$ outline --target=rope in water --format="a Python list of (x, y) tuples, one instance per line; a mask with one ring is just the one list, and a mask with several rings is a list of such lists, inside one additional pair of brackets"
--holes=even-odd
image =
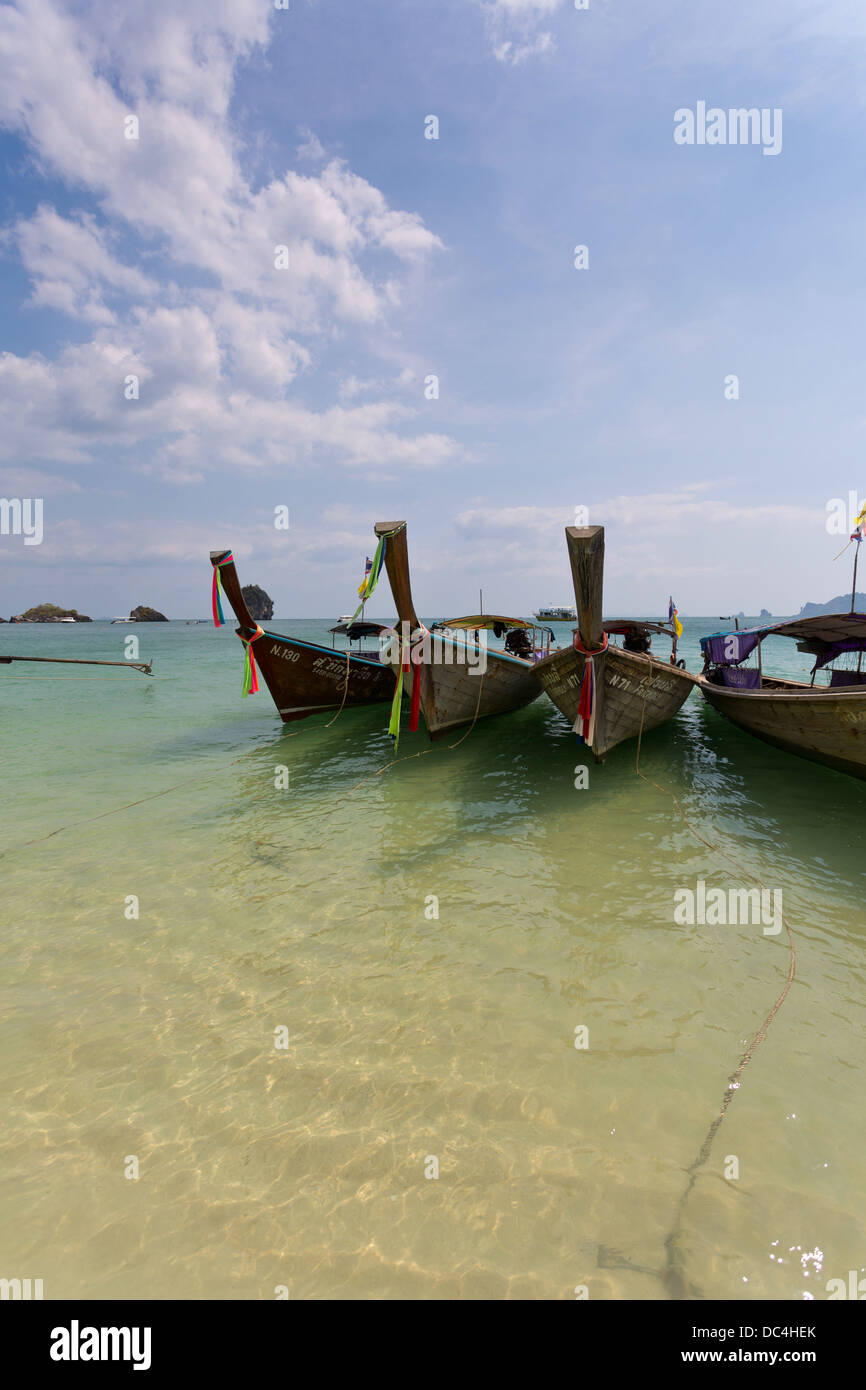
[[(224, 776), (224, 771), (198, 778), (194, 778), (102, 813), (57, 828), (45, 835), (37, 837), (5, 850), (0, 850), (0, 858), (36, 844), (42, 843), (66, 830), (73, 829), (103, 819), (190, 786), (217, 780)], [(422, 750), (416, 753), (392, 760), (377, 771), (361, 781), (330, 807), (330, 812), (346, 797), (399, 762), (415, 759), (436, 751), (435, 747)], [(457, 748), (473, 730), (478, 717), (484, 676), (482, 675), (479, 684), (479, 690), (475, 713), (468, 729), (455, 744), (447, 745), (449, 749)], [(317, 727), (328, 728), (342, 711), (342, 704), (333, 719), (326, 725)], [(294, 737), (306, 731), (316, 730), (296, 730), (287, 737)]]
[[(435, 746), (390, 761), (352, 787), (341, 797), (331, 804), (326, 814), (330, 813), (349, 796), (375, 778), (381, 776), (385, 771), (401, 762), (416, 759), (436, 751)], [(484, 675), (482, 672), (479, 682), (479, 690), (474, 714), (471, 723), (465, 732), (454, 744), (445, 745), (448, 751), (454, 750), (462, 744), (474, 728), (479, 714)]]
[(342, 712), (347, 698), (349, 681), (351, 654), (350, 650), (346, 651), (346, 670), (342, 700), (339, 707), (331, 720), (322, 727), (326, 728), (330, 728)]
[(45, 841), (69, 829), (75, 829), (90, 823), (118, 814), (123, 811), (199, 783), (217, 780), (225, 775), (224, 770), (217, 773), (187, 781), (91, 817), (65, 825), (59, 826), (49, 833), (5, 850), (0, 850), (0, 858), (15, 853), (22, 849)]
[[(664, 1242), (666, 1256), (665, 1279), (673, 1297), (688, 1298), (689, 1292), (684, 1275), (684, 1260), (680, 1244), (686, 1208), (700, 1170), (709, 1158), (713, 1143), (746, 1068), (756, 1049), (765, 1038), (770, 1025), (787, 996), (795, 977), (796, 955), (794, 935), (787, 917), (782, 912), (781, 916), (788, 935), (790, 954), (788, 974), (780, 994), (746, 1049), (724, 1093), (718, 1113), (709, 1126), (699, 1151), (687, 1170), (688, 1182), (677, 1205), (674, 1220)], [(635, 773), (644, 781), (671, 798), (681, 819), (691, 834), (709, 849), (725, 858), (741, 873), (764, 889), (762, 881), (724, 850), (704, 837), (691, 822), (674, 793), (643, 773), (640, 768), (640, 755), (647, 700), (653, 676), (653, 669), (644, 681), (644, 694), (635, 761)]]
[(466, 731), (455, 744), (448, 745), (449, 749), (455, 749), (467, 738), (474, 728), (479, 714), (482, 690), (485, 672), (482, 671), (479, 682), (479, 689), (475, 712), (471, 723)]

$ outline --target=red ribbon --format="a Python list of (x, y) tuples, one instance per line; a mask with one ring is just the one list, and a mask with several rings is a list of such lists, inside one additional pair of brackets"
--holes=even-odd
[(603, 633), (603, 646), (590, 650), (583, 645), (578, 632), (574, 632), (573, 641), (574, 649), (586, 655), (579, 697), (577, 716), (575, 722), (575, 730), (587, 745), (592, 746), (594, 735), (595, 698), (596, 696), (593, 657), (607, 650), (609, 643), (608, 633)]
[(419, 726), (420, 704), (420, 689), (421, 685), (420, 666), (416, 664), (413, 674), (413, 683), (411, 696), (409, 730), (413, 732), (417, 731)]

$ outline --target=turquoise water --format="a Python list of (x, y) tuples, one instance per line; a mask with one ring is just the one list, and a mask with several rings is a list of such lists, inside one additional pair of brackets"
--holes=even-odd
[[(788, 965), (787, 939), (751, 926), (676, 926), (672, 895), (700, 880), (725, 889), (748, 882), (687, 832), (667, 797), (634, 776), (634, 744), (620, 745), (577, 791), (574, 768), (587, 759), (546, 698), (513, 715), (478, 725), (456, 749), (405, 733), (394, 767), (385, 706), (283, 727), (267, 693), (241, 700), (242, 650), (231, 630), (177, 623), (132, 628), (156, 673), (2, 666), (2, 1061), (8, 1100), (0, 1138), (0, 1209), (5, 1277), (43, 1278), (46, 1297), (269, 1298), (283, 1285), (293, 1298), (574, 1298), (665, 1298), (663, 1244), (693, 1161), (737, 1062), (780, 991)], [(687, 1207), (683, 1240), (688, 1277), (708, 1298), (826, 1298), (825, 1283), (866, 1265), (862, 1195), (864, 1003), (864, 785), (765, 746), (726, 723), (694, 694), (674, 722), (644, 740), (641, 770), (675, 793), (699, 832), (782, 893), (797, 942), (797, 981), (746, 1072)], [(125, 627), (0, 627), (0, 651), (122, 659)], [(711, 619), (689, 621), (680, 652), (698, 670), (696, 637), (721, 625)], [(273, 623), (271, 627), (325, 641), (326, 621)], [(798, 675), (806, 659), (779, 641), (778, 672)], [(589, 1028), (589, 1049), (574, 1048), (578, 1026)], [(739, 1179), (724, 1177), (729, 1155), (739, 1161)]]

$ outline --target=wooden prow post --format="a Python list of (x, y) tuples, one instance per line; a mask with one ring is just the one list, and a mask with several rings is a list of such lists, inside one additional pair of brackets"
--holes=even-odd
[[(602, 645), (604, 634), (602, 617), (604, 552), (604, 528), (599, 526), (584, 528), (566, 527), (566, 536), (572, 572), (580, 639), (587, 651), (597, 652)], [(595, 730), (592, 748), (596, 762), (604, 761), (607, 744), (605, 712), (605, 678), (606, 652), (593, 656), (595, 676)]]
[(418, 627), (419, 623), (414, 607), (411, 591), (406, 533), (406, 524), (402, 521), (376, 523), (374, 530), (377, 538), (384, 535), (388, 537), (385, 544), (385, 564), (395, 605), (399, 622), (408, 621), (411, 631)]
[(573, 579), (580, 637), (585, 648), (595, 650), (601, 646), (603, 638), (602, 610), (604, 555), (604, 528), (599, 526), (585, 528), (567, 527), (566, 534)]
[[(234, 562), (220, 566), (220, 579), (222, 588), (232, 608), (243, 631), (253, 633), (258, 626), (248, 609), (242, 593)], [(215, 569), (217, 564), (231, 554), (230, 550), (222, 550), (210, 551), (211, 562)]]

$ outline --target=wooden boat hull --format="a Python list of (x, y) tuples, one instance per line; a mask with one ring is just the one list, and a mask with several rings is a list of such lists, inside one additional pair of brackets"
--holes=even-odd
[(818, 690), (800, 683), (775, 680), (767, 688), (758, 690), (738, 690), (719, 686), (700, 676), (698, 680), (703, 696), (714, 709), (757, 738), (792, 753), (862, 779), (866, 777), (866, 687)]
[[(403, 676), (403, 691), (411, 698), (416, 677), (421, 679), (420, 706), (430, 738), (436, 740), (475, 720), (509, 712), (524, 707), (540, 697), (541, 691), (532, 666), (527, 662), (488, 650), (486, 654), (486, 667), (483, 672), (464, 664), (435, 659), (410, 668)], [(392, 669), (396, 677), (399, 669), (395, 664)], [(437, 639), (437, 645), (448, 645)]]
[(231, 552), (227, 550), (211, 551), (211, 564), (220, 574), (222, 588), (238, 620), (237, 636), (243, 644), (250, 642), (256, 665), (284, 722), (290, 723), (320, 712), (387, 701), (392, 697), (394, 682), (388, 666), (379, 660), (378, 652), (344, 652), (263, 630), (251, 615), (246, 603)]
[[(416, 678), (420, 672), (419, 704), (431, 739), (441, 738), (457, 728), (483, 718), (516, 710), (532, 702), (540, 693), (532, 662), (488, 649), (483, 673), (457, 658), (468, 649), (463, 643), (436, 633), (426, 639), (430, 645), (419, 664), (410, 663), (410, 670), (404, 673), (404, 691), (411, 696)], [(399, 628), (404, 640), (412, 634), (421, 634), (423, 627), (417, 616), (411, 592), (405, 521), (376, 523), (375, 534), (385, 544), (384, 561), (397, 611)], [(395, 675), (400, 668), (392, 664)]]
[[(627, 652), (611, 645), (593, 659), (598, 694), (593, 752), (598, 760), (619, 743), (663, 724), (676, 714), (690, 694), (698, 678), (676, 666), (642, 654)], [(536, 677), (551, 700), (572, 725), (576, 720), (586, 657), (572, 647), (560, 651), (538, 663), (534, 669)]]
[(254, 644), (253, 651), (258, 669), (270, 692), (282, 720), (289, 723), (323, 712), (345, 707), (369, 705), (390, 700), (393, 694), (394, 678), (388, 666), (375, 659), (349, 654), (347, 688), (347, 653), (266, 631)]

